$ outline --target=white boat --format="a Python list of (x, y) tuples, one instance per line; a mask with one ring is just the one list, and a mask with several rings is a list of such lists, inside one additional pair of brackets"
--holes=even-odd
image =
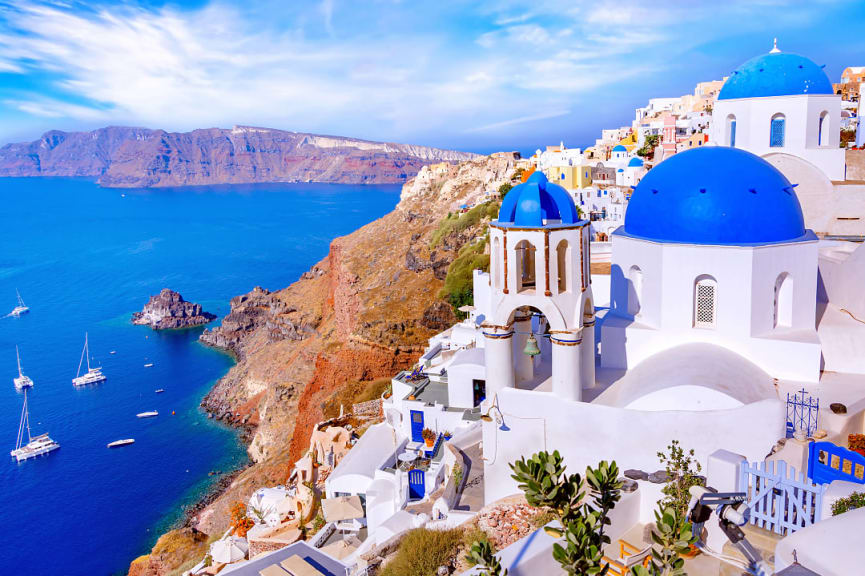
[(107, 448), (112, 448), (124, 446), (132, 444), (136, 441), (130, 438), (131, 439), (123, 439), (111, 442), (112, 443), (107, 444)]
[(152, 363), (147, 363), (143, 365), (145, 366), (143, 367), (148, 368), (153, 367), (154, 364)]
[[(21, 420), (19, 426), (16, 448), (9, 454), (19, 462), (45, 454), (53, 451), (59, 449), (60, 445), (49, 437), (47, 433), (32, 438), (29, 422), (29, 416), (27, 394), (26, 388), (24, 391), (24, 403)], [(24, 445), (25, 431), (26, 433), (27, 443)]]
[(29, 312), (29, 307), (26, 306), (17, 289), (16, 290), (17, 300), (18, 302), (16, 307), (10, 312), (10, 316), (19, 317), (24, 314)]
[(155, 393), (160, 394), (164, 392), (166, 390), (162, 389), (157, 389), (156, 388)]
[[(78, 372), (76, 377), (72, 379), (73, 385), (79, 387), (98, 383), (106, 380), (107, 378), (101, 371), (101, 367), (90, 367), (90, 361), (88, 339), (87, 333), (85, 333), (85, 343), (81, 359), (79, 363)], [(81, 371), (85, 358), (87, 362), (87, 372), (82, 375)]]
[(158, 416), (158, 411), (146, 411), (148, 412), (144, 412), (137, 414), (137, 418), (149, 418)]
[(20, 359), (20, 355), (16, 344), (16, 355), (18, 364), (18, 368), (19, 376), (13, 379), (16, 390), (20, 391), (26, 388), (32, 387), (33, 383), (32, 379), (27, 376), (23, 374)]

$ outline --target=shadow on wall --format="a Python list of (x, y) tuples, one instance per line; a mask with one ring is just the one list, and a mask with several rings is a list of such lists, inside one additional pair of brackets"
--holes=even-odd
[[(635, 297), (635, 288), (632, 281), (626, 277), (622, 269), (617, 263), (611, 266), (610, 295), (610, 305), (608, 314), (604, 319), (604, 323), (614, 321), (616, 326), (619, 330), (610, 330), (603, 340), (604, 347), (602, 353), (621, 360), (623, 366), (627, 366), (626, 337), (626, 327), (634, 323), (634, 317), (629, 311), (629, 300)], [(598, 333), (598, 342), (602, 340)]]

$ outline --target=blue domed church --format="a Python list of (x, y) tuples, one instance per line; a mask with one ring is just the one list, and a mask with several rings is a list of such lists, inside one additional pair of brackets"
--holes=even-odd
[(806, 57), (780, 51), (776, 45), (771, 52), (749, 60), (733, 71), (722, 87), (712, 112), (711, 141), (716, 144), (744, 149), (760, 156), (783, 155), (798, 157), (817, 168), (831, 181), (843, 180), (845, 175), (844, 151), (840, 147), (841, 97), (834, 94), (832, 85), (823, 68)]
[(765, 160), (749, 152), (735, 148), (717, 146), (693, 149), (673, 156), (650, 171), (634, 190), (623, 226), (613, 234), (611, 307), (602, 325), (601, 365), (626, 370), (665, 350), (696, 342), (712, 344), (733, 352), (775, 378), (817, 382), (820, 372), (820, 346), (815, 326), (817, 279), (817, 236), (806, 228), (794, 187), (783, 174)]

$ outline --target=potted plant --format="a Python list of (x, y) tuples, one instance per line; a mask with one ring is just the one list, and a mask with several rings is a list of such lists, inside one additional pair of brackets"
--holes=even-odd
[(452, 438), (452, 434), (449, 430), (445, 430), (443, 433), (443, 436), (445, 440), (449, 440)]
[(432, 448), (436, 439), (436, 433), (432, 430), (428, 428), (424, 428), (422, 431), (422, 436), (428, 448)]

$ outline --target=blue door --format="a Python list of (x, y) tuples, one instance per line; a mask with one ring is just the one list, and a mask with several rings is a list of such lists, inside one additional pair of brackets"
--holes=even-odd
[(424, 427), (424, 416), (422, 411), (415, 411), (410, 411), (411, 423), (411, 434), (413, 442), (423, 442), (422, 432)]
[(425, 474), (422, 470), (414, 469), (409, 471), (408, 475), (409, 479), (409, 499), (422, 499), (425, 494)]

